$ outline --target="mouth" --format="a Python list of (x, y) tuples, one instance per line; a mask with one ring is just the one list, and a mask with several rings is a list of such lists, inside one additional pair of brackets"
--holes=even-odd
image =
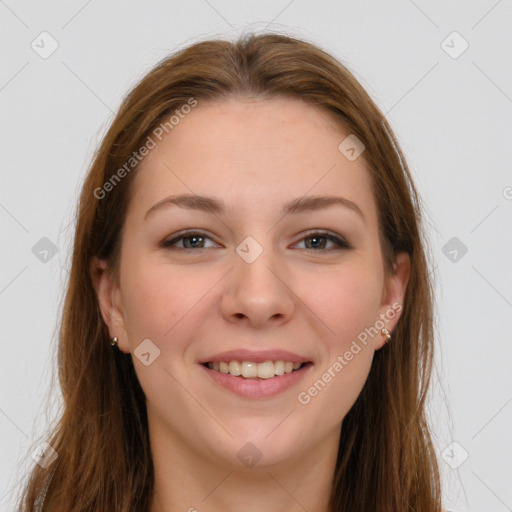
[(286, 375), (301, 370), (304, 366), (312, 364), (311, 362), (296, 362), (279, 360), (275, 361), (268, 361), (260, 362), (231, 360), (233, 361), (209, 362), (202, 363), (205, 367), (216, 372), (244, 379), (271, 379), (275, 377)]
[(313, 368), (313, 362), (296, 362), (280, 360), (257, 362), (232, 360), (230, 361), (211, 361), (200, 363), (199, 367), (204, 369), (207, 376), (218, 390), (230, 392), (245, 399), (267, 399), (277, 396), (298, 385)]

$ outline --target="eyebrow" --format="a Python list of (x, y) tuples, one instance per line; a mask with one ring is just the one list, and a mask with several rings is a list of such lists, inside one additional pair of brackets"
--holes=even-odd
[[(192, 194), (181, 194), (167, 197), (154, 205), (146, 212), (145, 219), (162, 208), (174, 205), (184, 209), (197, 210), (218, 215), (224, 214), (228, 208), (223, 200), (218, 199), (206, 196), (200, 196)], [(365, 217), (359, 206), (354, 202), (346, 198), (338, 196), (303, 196), (305, 197), (295, 199), (285, 204), (280, 212), (284, 215), (291, 214), (296, 214), (325, 209), (334, 206), (340, 206), (351, 210), (355, 212), (365, 221)]]

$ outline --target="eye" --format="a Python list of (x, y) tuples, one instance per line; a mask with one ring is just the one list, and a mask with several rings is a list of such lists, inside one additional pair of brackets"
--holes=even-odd
[[(350, 249), (351, 247), (344, 239), (326, 231), (314, 231), (309, 233), (303, 238), (299, 241), (301, 242), (306, 241), (306, 250), (316, 252), (327, 251), (326, 245), (330, 242), (336, 246), (330, 250)], [(308, 240), (310, 242), (308, 245)]]
[[(208, 247), (204, 247), (204, 242), (206, 239), (211, 240), (211, 238), (200, 232), (189, 232), (189, 233), (180, 235), (180, 236), (162, 242), (162, 247), (167, 248), (172, 248), (180, 250), (195, 249), (202, 249)], [(183, 246), (176, 245), (183, 240)]]

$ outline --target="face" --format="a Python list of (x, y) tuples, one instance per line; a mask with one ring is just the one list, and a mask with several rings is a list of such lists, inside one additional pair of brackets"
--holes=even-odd
[[(136, 373), (146, 396), (152, 442), (177, 444), (220, 465), (242, 465), (247, 455), (261, 456), (259, 465), (297, 461), (316, 450), (329, 449), (337, 441), (343, 419), (361, 391), (370, 369), (374, 352), (384, 346), (383, 326), (391, 332), (398, 320), (409, 271), (407, 255), (399, 255), (395, 275), (386, 275), (379, 239), (376, 203), (362, 156), (351, 162), (337, 148), (346, 137), (327, 113), (320, 113), (300, 100), (284, 99), (261, 100), (234, 98), (219, 103), (199, 104), (144, 158), (133, 183), (133, 195), (124, 225), (118, 283), (104, 270), (98, 283), (98, 293), (110, 334), (119, 338), (119, 349), (132, 355)], [(343, 198), (334, 202), (316, 199), (325, 196)]]

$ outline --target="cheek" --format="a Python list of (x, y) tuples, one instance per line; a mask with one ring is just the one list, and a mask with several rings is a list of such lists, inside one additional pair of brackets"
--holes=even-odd
[(361, 344), (357, 347), (349, 345), (346, 350), (336, 351), (329, 363), (318, 369), (314, 377), (306, 383), (297, 396), (297, 400), (302, 411), (304, 423), (310, 418), (323, 418), (318, 429), (328, 431), (339, 426), (358, 398), (367, 379), (371, 366), (374, 353), (370, 346), (365, 346)]
[(142, 340), (148, 338), (156, 343), (167, 360), (172, 362), (185, 356), (191, 333), (195, 332), (207, 318), (212, 306), (210, 290), (214, 288), (221, 276), (216, 272), (194, 268), (194, 265), (177, 266), (164, 263), (157, 263), (149, 258), (134, 259), (126, 264), (126, 274), (121, 276), (123, 287), (123, 314), (128, 338), (132, 352)]
[(304, 301), (326, 327), (329, 349), (343, 350), (345, 345), (350, 345), (351, 340), (367, 328), (373, 325), (378, 318), (382, 286), (380, 274), (367, 265), (355, 264), (337, 268), (323, 274), (302, 278)]
[(204, 287), (197, 280), (191, 279), (177, 269), (171, 272), (170, 266), (152, 264), (134, 261), (126, 265), (127, 271), (123, 277), (124, 281), (123, 294), (123, 313), (129, 339), (132, 347), (143, 339), (148, 338), (162, 341), (192, 307), (194, 302), (201, 291), (204, 295)]
[(377, 332), (373, 327), (378, 319), (381, 295), (381, 273), (371, 265), (355, 264), (347, 265), (327, 273), (303, 280), (306, 303), (326, 327), (322, 338), (325, 357), (310, 383), (305, 383), (298, 401), (311, 413), (325, 415), (326, 425), (338, 423), (348, 412), (361, 392), (370, 370), (374, 352), (372, 341)]
[(323, 417), (323, 428), (327, 430), (339, 424), (350, 410), (362, 390), (370, 370), (374, 354), (372, 339), (376, 331), (369, 331), (378, 319), (381, 289), (378, 274), (366, 269), (352, 267), (332, 273), (328, 278), (316, 279), (316, 285), (308, 296), (308, 305), (329, 329), (323, 330), (326, 334), (321, 337), (325, 356), (310, 380), (306, 382), (297, 398), (307, 417)]
[[(183, 398), (181, 389), (175, 378), (182, 369), (179, 363), (184, 357), (188, 341), (187, 333), (191, 332), (197, 320), (195, 307), (210, 285), (198, 278), (198, 273), (194, 274), (176, 267), (156, 264), (149, 259), (134, 259), (126, 267), (123, 291), (123, 314), (129, 343), (138, 379), (150, 403), (156, 404), (165, 397), (166, 403), (182, 403)], [(142, 350), (138, 348), (142, 341), (149, 339), (154, 345), (146, 343), (144, 351), (150, 353), (150, 364), (145, 365), (143, 360), (138, 358)], [(184, 379), (182, 374), (178, 380)]]

